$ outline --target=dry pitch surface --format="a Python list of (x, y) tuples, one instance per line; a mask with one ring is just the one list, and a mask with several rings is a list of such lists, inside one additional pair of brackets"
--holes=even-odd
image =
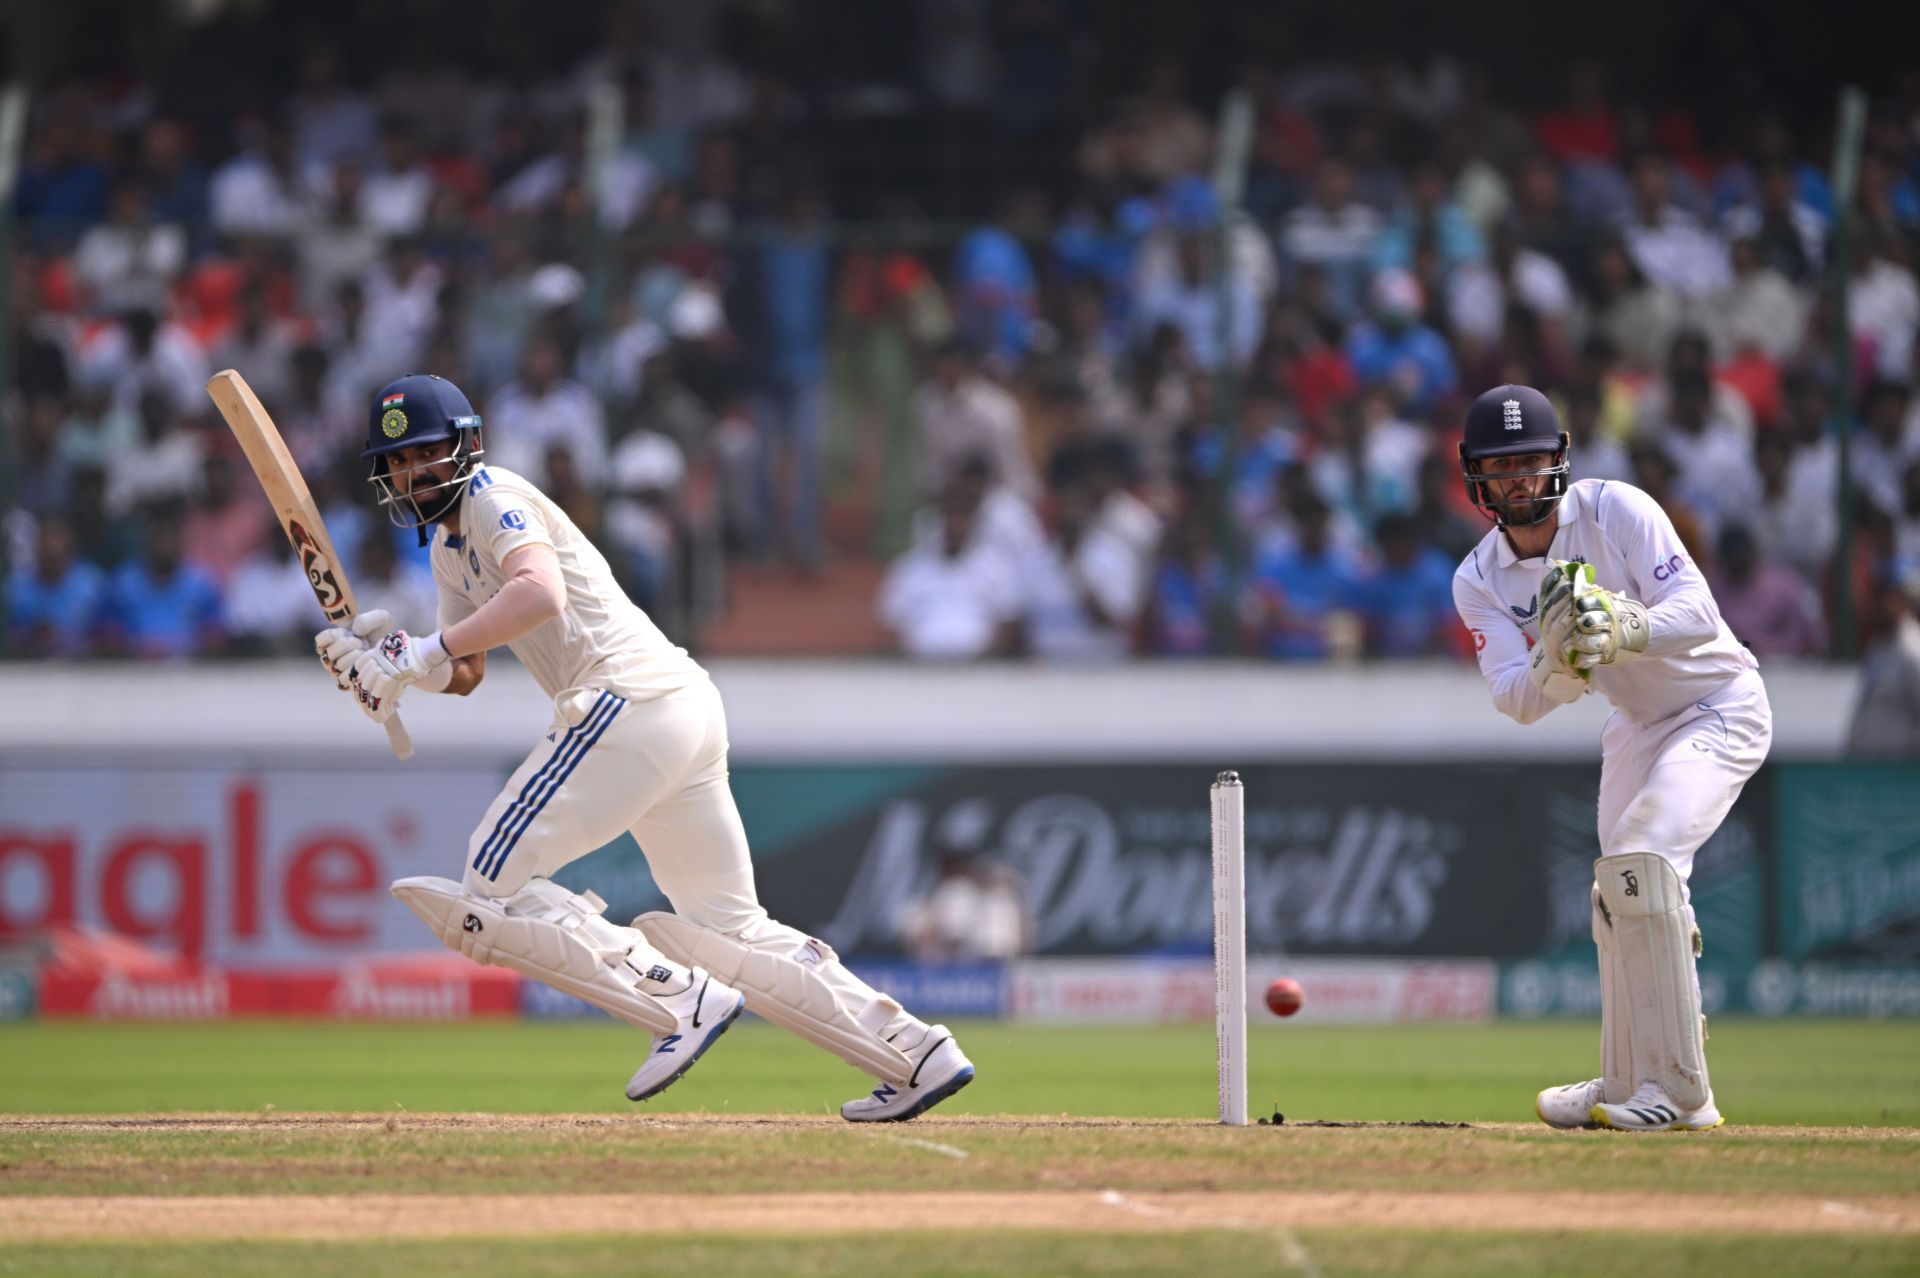
[(1735, 1235), (1920, 1236), (1920, 1130), (1762, 1127), (1653, 1137), (1552, 1131), (1510, 1123), (1437, 1128), (1386, 1124), (1230, 1129), (1173, 1120), (933, 1118), (905, 1125), (855, 1129), (835, 1119), (781, 1116), (212, 1115), (0, 1116), (0, 1243), (127, 1243), (214, 1239), (262, 1241), (564, 1236), (732, 1231), (785, 1235), (976, 1229), (1114, 1233), (1216, 1230), (1606, 1231), (1625, 1219), (1639, 1231)]

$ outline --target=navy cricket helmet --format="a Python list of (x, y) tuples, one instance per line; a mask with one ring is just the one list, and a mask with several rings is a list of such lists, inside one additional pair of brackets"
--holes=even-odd
[[(1546, 520), (1566, 492), (1570, 470), (1570, 439), (1549, 399), (1536, 388), (1508, 383), (1482, 393), (1468, 409), (1459, 452), (1463, 477), (1472, 503), (1503, 527), (1529, 526)], [(1522, 471), (1505, 471), (1494, 477), (1482, 473), (1481, 463), (1487, 459), (1537, 453), (1549, 456), (1552, 462), (1544, 468)], [(1536, 496), (1510, 500), (1495, 497), (1492, 481), (1543, 476), (1549, 481)]]
[[(376, 393), (368, 417), (368, 443), (361, 456), (372, 463), (369, 479), (376, 489), (379, 504), (397, 526), (421, 528), (424, 540), (426, 526), (451, 511), (484, 451), (481, 442), (481, 420), (457, 385), (436, 375), (412, 374), (393, 381)], [(400, 450), (443, 441), (452, 441), (453, 476), (443, 480), (423, 475), (424, 483), (411, 483), (404, 495), (394, 487), (390, 455)], [(410, 478), (425, 467), (415, 466), (408, 471)]]

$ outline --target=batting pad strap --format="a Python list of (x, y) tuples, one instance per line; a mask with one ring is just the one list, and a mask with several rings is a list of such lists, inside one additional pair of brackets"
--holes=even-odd
[[(883, 1036), (883, 1031), (901, 1015), (899, 1003), (876, 992), (862, 1007), (851, 1008), (829, 973), (845, 973), (831, 947), (778, 925), (748, 939), (708, 929), (672, 913), (642, 914), (633, 923), (664, 955), (686, 965), (702, 967), (741, 992), (749, 1010), (890, 1084), (906, 1086), (913, 1075), (913, 1062)], [(840, 984), (853, 985), (851, 973)]]
[(618, 1019), (660, 1036), (676, 1032), (678, 1020), (644, 985), (658, 985), (686, 974), (669, 970), (642, 935), (604, 919), (598, 899), (578, 896), (548, 879), (536, 878), (512, 896), (496, 900), (470, 893), (454, 881), (428, 876), (401, 878), (389, 890), (419, 917), (448, 947), (480, 963), (505, 967), (603, 1010)]
[(1681, 880), (1671, 864), (1655, 852), (1602, 856), (1594, 865), (1602, 902), (1612, 919), (1614, 944), (1618, 951), (1629, 1033), (1637, 1083), (1650, 1080), (1660, 1083), (1678, 1104), (1690, 1111), (1706, 1104), (1710, 1095), (1699, 994), (1694, 977), (1695, 948)]

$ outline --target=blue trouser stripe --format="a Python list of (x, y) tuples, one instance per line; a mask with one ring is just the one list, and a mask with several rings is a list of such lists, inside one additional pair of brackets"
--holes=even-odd
[(495, 878), (520, 837), (617, 713), (623, 701), (609, 693), (604, 693), (592, 712), (569, 735), (569, 739), (521, 794), (518, 813), (505, 814), (491, 841), (493, 847), (481, 869), (486, 878)]
[(581, 723), (570, 729), (547, 762), (528, 779), (521, 791), (505, 811), (472, 862), (472, 868), (479, 872), (491, 862), (493, 852), (508, 827), (513, 824), (545, 777), (558, 766), (574, 747), (593, 717), (600, 712), (609, 694), (603, 692), (590, 713)]
[(586, 737), (612, 704), (618, 701), (611, 693), (603, 692), (590, 713), (569, 732), (553, 755), (526, 783), (520, 793), (504, 812), (473, 861), (473, 868), (489, 877), (497, 874), (498, 862), (495, 852), (510, 829), (517, 826), (545, 801), (545, 795), (535, 798), (548, 779), (582, 749)]
[(545, 791), (538, 796), (532, 809), (528, 811), (496, 856), (488, 877), (495, 877), (525, 830), (602, 736), (625, 702), (614, 698), (605, 714), (601, 716), (591, 736), (584, 738), (563, 770), (551, 778)]
[(584, 754), (617, 711), (620, 701), (609, 693), (603, 693), (593, 709), (568, 735), (568, 739), (523, 791), (513, 810), (504, 815), (495, 832), (480, 870), (487, 878), (496, 878), (514, 844)]

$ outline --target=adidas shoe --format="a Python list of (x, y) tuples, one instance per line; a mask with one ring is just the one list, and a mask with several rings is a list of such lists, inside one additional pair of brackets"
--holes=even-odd
[(1560, 1130), (1595, 1129), (1602, 1125), (1592, 1118), (1592, 1109), (1604, 1101), (1604, 1079), (1594, 1079), (1585, 1082), (1548, 1088), (1537, 1094), (1535, 1107), (1537, 1115), (1543, 1123)]
[(1710, 1092), (1706, 1105), (1685, 1114), (1658, 1083), (1649, 1081), (1641, 1084), (1624, 1104), (1595, 1103), (1589, 1115), (1596, 1124), (1622, 1131), (1700, 1131), (1719, 1126), (1724, 1120), (1714, 1103)]

